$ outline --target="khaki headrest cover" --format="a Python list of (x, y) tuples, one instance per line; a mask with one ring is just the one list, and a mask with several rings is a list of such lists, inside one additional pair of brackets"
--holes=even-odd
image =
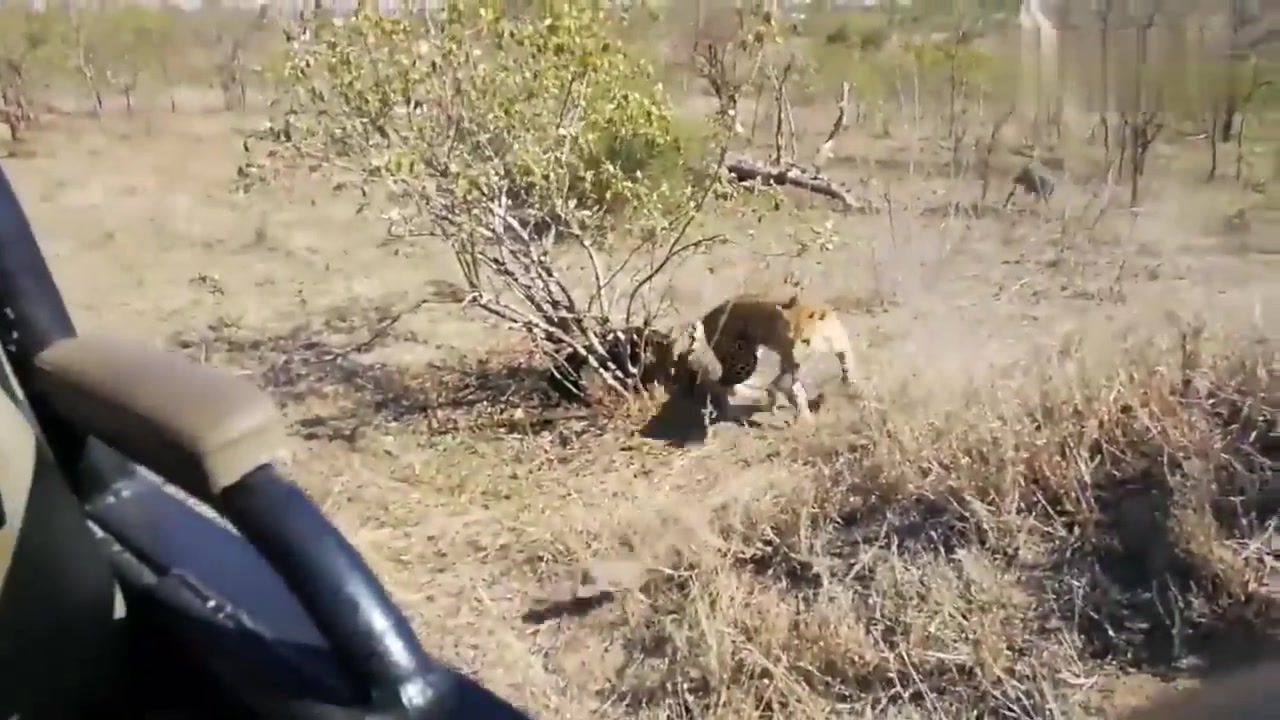
[(53, 405), (55, 410), (78, 427), (197, 497), (209, 499), (255, 468), (272, 461), (285, 439), (284, 425), (271, 398), (254, 385), (218, 369), (196, 363), (177, 353), (165, 351), (141, 342), (110, 336), (85, 336), (58, 341), (36, 357), (36, 387)]

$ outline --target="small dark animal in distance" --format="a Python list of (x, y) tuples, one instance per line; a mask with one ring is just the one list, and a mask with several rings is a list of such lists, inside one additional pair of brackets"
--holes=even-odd
[(1018, 189), (1022, 189), (1026, 194), (1034, 196), (1042, 202), (1047, 203), (1049, 197), (1053, 195), (1055, 188), (1055, 184), (1047, 169), (1034, 161), (1023, 166), (1013, 178), (1011, 188), (1003, 203), (1003, 207), (1007, 207)]

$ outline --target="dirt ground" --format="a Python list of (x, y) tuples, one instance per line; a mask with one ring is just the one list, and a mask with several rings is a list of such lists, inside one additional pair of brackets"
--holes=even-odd
[[(769, 544), (766, 529), (804, 545), (807, 519), (788, 507), (828, 507), (809, 496), (833, 490), (804, 477), (830, 477), (861, 436), (869, 407), (939, 422), (974, 405), (1014, 396), (1043, 377), (1047, 362), (1097, 373), (1177, 344), (1178, 331), (1201, 322), (1214, 337), (1280, 337), (1280, 226), (1259, 221), (1243, 230), (1226, 226), (1235, 191), (1156, 178), (1140, 217), (1114, 211), (1088, 232), (1078, 229), (1090, 192), (1067, 185), (1047, 211), (1020, 197), (1013, 213), (979, 220), (950, 213), (951, 202), (972, 202), (973, 187), (910, 177), (895, 164), (907, 147), (851, 137), (840, 173), (883, 210), (875, 214), (837, 214), (823, 201), (798, 196), (764, 220), (724, 220), (723, 227), (742, 241), (683, 269), (675, 297), (679, 314), (692, 318), (734, 290), (799, 273), (811, 293), (838, 305), (862, 347), (856, 376), (861, 400), (827, 388), (831, 400), (812, 433), (771, 422), (760, 428), (717, 427), (705, 441), (680, 447), (636, 435), (640, 423), (581, 428), (498, 411), (476, 420), (493, 401), (503, 363), (519, 337), (449, 302), (432, 303), (408, 317), (368, 354), (308, 366), (317, 345), (339, 349), (361, 340), (373, 313), (411, 303), (436, 282), (454, 280), (452, 259), (441, 249), (387, 245), (377, 217), (356, 217), (351, 202), (303, 185), (243, 197), (231, 193), (244, 117), (210, 114), (134, 121), (63, 118), (40, 135), (36, 157), (4, 160), (81, 331), (113, 331), (161, 341), (228, 367), (250, 371), (279, 395), (296, 431), (288, 461), (295, 477), (359, 547), (409, 613), (427, 647), (544, 717), (805, 717), (866, 707), (808, 678), (841, 676), (787, 643), (805, 627), (875, 634), (858, 619), (809, 626), (817, 600), (791, 598), (789, 580), (759, 580), (726, 567)], [(1164, 683), (1143, 670), (1079, 663), (1055, 668), (1054, 683), (1114, 711)], [(970, 624), (1032, 622), (1021, 601), (973, 601), (955, 611)], [(536, 618), (549, 599), (609, 597), (616, 601), (582, 617)], [(833, 238), (830, 251), (783, 257), (800, 234), (822, 232)], [(766, 678), (779, 689), (734, 704), (733, 684)], [(834, 363), (820, 363), (806, 379), (820, 385), (833, 377)], [(842, 635), (834, 655), (851, 656), (859, 643)], [(692, 648), (702, 648), (701, 670), (685, 675)], [(814, 545), (793, 553), (819, 565), (824, 554)], [(640, 648), (662, 626), (669, 646)], [(457, 379), (461, 365), (477, 368), (472, 385)], [(716, 666), (721, 650), (734, 666)]]

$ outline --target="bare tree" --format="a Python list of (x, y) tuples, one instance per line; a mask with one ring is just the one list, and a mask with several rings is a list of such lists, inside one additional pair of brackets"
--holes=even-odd
[(1148, 153), (1165, 127), (1164, 113), (1159, 109), (1163, 102), (1158, 90), (1150, 88), (1146, 69), (1148, 60), (1150, 31), (1156, 23), (1157, 10), (1152, 10), (1135, 24), (1135, 50), (1130, 91), (1124, 101), (1125, 107), (1120, 118), (1123, 136), (1117, 164), (1128, 174), (1130, 186), (1130, 207), (1137, 207), (1140, 195), (1141, 180), (1145, 173)]
[(1100, 64), (1099, 89), (1100, 93), (1099, 116), (1098, 120), (1102, 135), (1104, 151), (1104, 163), (1110, 164), (1112, 150), (1110, 121), (1108, 115), (1108, 109), (1112, 101), (1110, 64), (1111, 64), (1110, 42), (1112, 10), (1112, 0), (1098, 0), (1094, 10), (1098, 25)]
[(76, 67), (92, 100), (92, 111), (95, 117), (101, 117), (104, 105), (102, 93), (96, 70), (97, 64), (96, 51), (87, 28), (84, 11), (76, 3), (71, 3), (69, 9)]
[[(761, 83), (757, 103), (757, 114), (764, 87), (768, 89), (774, 115), (771, 158), (766, 162), (741, 152), (728, 153), (724, 159), (724, 167), (732, 178), (741, 183), (755, 183), (768, 186), (790, 186), (836, 200), (846, 209), (857, 205), (847, 190), (822, 172), (821, 165), (831, 156), (837, 137), (847, 128), (850, 97), (850, 83), (842, 83), (831, 128), (824, 140), (815, 151), (813, 162), (803, 165), (798, 162), (797, 132), (790, 97), (790, 86), (800, 71), (800, 59), (787, 50), (781, 62), (768, 62), (769, 51), (779, 49), (766, 34), (755, 28), (750, 21), (751, 14), (739, 11), (737, 15), (738, 38), (704, 38), (697, 47), (695, 66), (718, 100), (717, 116), (732, 124), (736, 134), (743, 134), (738, 115), (742, 89), (758, 82), (761, 73), (768, 80), (767, 86)], [(766, 14), (762, 20), (771, 31), (773, 19)], [(752, 42), (744, 43), (742, 37), (751, 38)], [(754, 135), (755, 123), (753, 119), (751, 135)]]
[(257, 12), (246, 22), (243, 13), (233, 10), (223, 11), (219, 2), (208, 11), (214, 16), (211, 26), (213, 47), (218, 54), (216, 61), (217, 81), (223, 97), (224, 110), (230, 111), (238, 109), (242, 111), (247, 107), (249, 68), (246, 64), (246, 55), (260, 32), (267, 26), (269, 17), (269, 6), (265, 4), (259, 5)]
[(25, 128), (30, 124), (33, 118), (27, 101), (21, 64), (7, 58), (0, 62), (0, 112), (3, 116), (3, 121), (9, 129), (11, 140), (16, 143), (22, 141)]
[(1271, 85), (1272, 81), (1262, 77), (1256, 49), (1270, 39), (1274, 33), (1261, 18), (1257, 4), (1248, 0), (1231, 0), (1228, 10), (1229, 18), (1229, 33), (1226, 52), (1226, 76), (1222, 78), (1217, 98), (1221, 105), (1212, 112), (1207, 139), (1210, 153), (1210, 165), (1205, 179), (1211, 182), (1216, 176), (1219, 163), (1219, 145), (1234, 142), (1236, 153), (1234, 178), (1238, 181), (1243, 177), (1243, 148), (1247, 111), (1259, 93)]

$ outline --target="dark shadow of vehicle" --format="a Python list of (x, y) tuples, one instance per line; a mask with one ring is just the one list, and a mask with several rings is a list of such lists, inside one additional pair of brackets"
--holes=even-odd
[(1124, 716), (1125, 720), (1212, 720), (1216, 718), (1233, 718), (1237, 720), (1262, 720), (1275, 717), (1280, 703), (1280, 662), (1271, 661), (1221, 677), (1208, 680), (1200, 686), (1169, 693), (1155, 699), (1149, 706), (1137, 709)]

